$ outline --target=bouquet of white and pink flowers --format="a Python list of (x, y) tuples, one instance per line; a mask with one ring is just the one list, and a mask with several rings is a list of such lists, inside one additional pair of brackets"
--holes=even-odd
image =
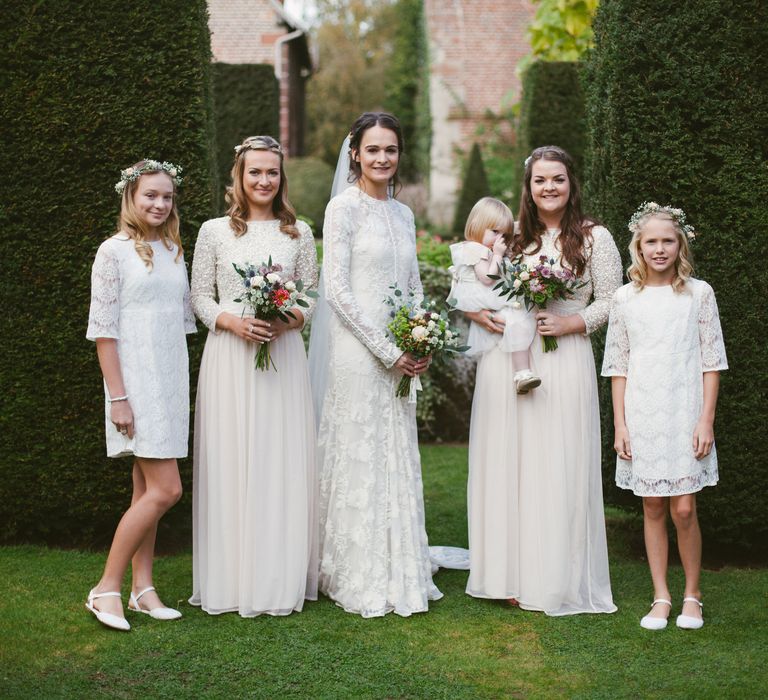
[[(283, 269), (280, 264), (273, 264), (270, 256), (268, 262), (255, 265), (247, 263), (242, 268), (233, 262), (233, 267), (241, 277), (244, 288), (244, 292), (241, 297), (233, 300), (237, 303), (244, 303), (252, 309), (257, 319), (266, 320), (279, 319), (284, 322), (297, 318), (291, 309), (295, 307), (309, 308), (308, 298), (317, 298), (317, 292), (304, 289), (303, 280), (290, 277), (286, 278), (282, 275)], [(255, 368), (264, 371), (271, 367), (278, 370), (271, 358), (270, 342), (262, 342), (259, 347), (255, 359)]]
[[(564, 300), (572, 296), (575, 290), (587, 283), (578, 279), (573, 272), (565, 268), (555, 267), (556, 261), (541, 254), (538, 264), (532, 265), (522, 262), (519, 257), (511, 262), (502, 261), (498, 275), (487, 275), (493, 279), (499, 280), (493, 290), (499, 290), (499, 295), (510, 299), (521, 296), (528, 311), (535, 306), (542, 310), (546, 309), (549, 300)], [(557, 349), (558, 345), (556, 338), (552, 336), (542, 336), (544, 353)]]
[[(402, 292), (396, 285), (392, 285), (393, 294), (384, 301), (394, 309), (390, 312), (392, 320), (387, 327), (392, 336), (397, 347), (404, 352), (408, 352), (418, 358), (433, 357), (441, 358), (444, 354), (465, 352), (469, 346), (459, 346), (460, 335), (457, 329), (449, 325), (448, 310), (435, 311), (435, 303), (425, 300), (418, 304), (412, 294), (404, 301)], [(409, 403), (416, 403), (416, 392), (422, 389), (421, 382), (418, 376), (414, 377), (402, 376), (395, 395), (399, 397), (409, 396)]]

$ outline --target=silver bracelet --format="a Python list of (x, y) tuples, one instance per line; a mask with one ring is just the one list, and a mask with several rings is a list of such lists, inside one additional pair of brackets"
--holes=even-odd
[(127, 396), (129, 395), (125, 395), (119, 397), (109, 398), (108, 401), (110, 404), (116, 402), (127, 401), (129, 397)]

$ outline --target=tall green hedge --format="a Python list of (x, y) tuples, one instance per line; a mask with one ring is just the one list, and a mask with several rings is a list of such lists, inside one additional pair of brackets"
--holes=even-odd
[(235, 146), (248, 136), (257, 135), (269, 135), (279, 140), (279, 86), (272, 66), (263, 64), (236, 64), (214, 63), (213, 74), (218, 171), (220, 186), (217, 204), (222, 206), (224, 188), (229, 184)]
[[(720, 484), (699, 494), (699, 510), (706, 543), (768, 552), (768, 523), (765, 500), (768, 489), (768, 455), (763, 438), (765, 424), (768, 317), (764, 311), (768, 287), (762, 268), (768, 246), (768, 76), (768, 4), (710, 0), (672, 5), (662, 0), (615, 0), (601, 4), (595, 21), (596, 44), (585, 74), (590, 142), (587, 185), (588, 200), (611, 228), (627, 263), (627, 220), (635, 208), (645, 199), (682, 206), (699, 233), (694, 249), (696, 274), (715, 287), (731, 369), (723, 373), (715, 431), (720, 469)], [(613, 501), (619, 497), (610, 477), (613, 472), (609, 404), (604, 407), (606, 496)]]
[(574, 159), (577, 171), (582, 173), (583, 157), (586, 140), (584, 113), (584, 98), (580, 81), (580, 64), (575, 62), (559, 62), (537, 61), (530, 64), (523, 76), (519, 118), (516, 130), (516, 160), (519, 165), (513, 171), (515, 181), (512, 188), (515, 208), (519, 206), (519, 199), (522, 183), (524, 161), (533, 149), (546, 145), (557, 145), (565, 149)]
[[(0, 270), (0, 464), (0, 540), (44, 541), (66, 545), (108, 542), (118, 518), (130, 501), (130, 460), (108, 460), (105, 455), (103, 391), (94, 345), (85, 339), (90, 295), (90, 267), (99, 244), (114, 231), (120, 201), (113, 188), (120, 170), (143, 156), (167, 159), (185, 167), (179, 200), (188, 261), (195, 232), (212, 210), (214, 164), (210, 85), (210, 49), (205, 0), (165, 0), (86, 3), (75, 0), (41, 0), (34, 3), (12, 0), (6, 3), (0, 34), (0, 57), (3, 65), (0, 113), (4, 137), (0, 140), (1, 241)], [(189, 516), (179, 509), (171, 512), (165, 528)], [(183, 466), (187, 486), (189, 466)]]
[(286, 177), (288, 182), (288, 196), (298, 214), (311, 220), (314, 234), (319, 238), (322, 232), (325, 210), (330, 197), (334, 176), (334, 169), (319, 158), (293, 158), (286, 159), (285, 164)]
[(462, 179), (462, 186), (456, 206), (453, 225), (453, 231), (457, 234), (463, 234), (467, 218), (472, 208), (478, 200), (491, 193), (479, 145), (474, 143), (465, 166)]

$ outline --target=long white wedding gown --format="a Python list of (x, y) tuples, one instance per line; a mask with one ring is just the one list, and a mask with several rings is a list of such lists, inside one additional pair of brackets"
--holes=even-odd
[(324, 279), (326, 299), (332, 311), (329, 321), (328, 376), (319, 431), (320, 519), (320, 589), (346, 610), (367, 617), (381, 616), (391, 611), (404, 616), (428, 610), (428, 601), (442, 596), (432, 582), (425, 525), (421, 472), (414, 407), (394, 394), (401, 374), (391, 368), (402, 353), (385, 334), (391, 308), (383, 302), (392, 294), (391, 285), (422, 295), (415, 245), (415, 229), (412, 211), (392, 198), (382, 202), (352, 186), (329, 202), (324, 223)]

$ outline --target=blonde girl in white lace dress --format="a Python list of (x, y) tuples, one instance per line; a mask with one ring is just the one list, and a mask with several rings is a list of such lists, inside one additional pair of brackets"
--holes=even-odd
[(179, 233), (179, 220), (175, 200), (180, 168), (170, 163), (145, 160), (123, 171), (115, 190), (122, 195), (118, 232), (100, 246), (93, 266), (91, 302), (87, 337), (95, 342), (104, 379), (107, 451), (109, 457), (133, 456), (133, 499), (117, 527), (102, 578), (89, 594), (86, 606), (105, 626), (128, 631), (131, 624), (124, 618), (120, 591), (127, 564), (132, 563), (132, 585), (129, 608), (162, 620), (177, 619), (182, 613), (163, 605), (153, 587), (152, 570), (157, 523), (162, 515), (180, 498), (181, 490), (177, 459), (187, 456), (189, 403), (188, 357), (185, 334), (196, 332), (190, 304), (188, 282)]
[(677, 627), (696, 630), (703, 625), (700, 597), (701, 536), (696, 513), (696, 492), (718, 482), (718, 471), (713, 429), (720, 371), (728, 368), (714, 291), (706, 282), (692, 278), (689, 243), (694, 234), (682, 210), (650, 203), (642, 205), (629, 222), (633, 235), (629, 246), (632, 262), (628, 272), (631, 282), (615, 292), (601, 374), (612, 377), (617, 485), (643, 497), (645, 543), (655, 593), (651, 611), (640, 622), (645, 629), (665, 629), (672, 606), (667, 579), (668, 542), (665, 516), (668, 508), (677, 532), (678, 546), (686, 580), (681, 614), (676, 618)]
[[(519, 396), (514, 383), (514, 368), (508, 354), (494, 349), (483, 355), (478, 365), (470, 426), (468, 505), (471, 570), (466, 593), (477, 597), (507, 599), (526, 609), (543, 611), (550, 615), (613, 612), (602, 497), (599, 408), (594, 360), (589, 335), (607, 321), (611, 298), (621, 282), (621, 259), (609, 231), (588, 221), (581, 212), (579, 189), (570, 155), (554, 145), (535, 149), (526, 161), (518, 227), (509, 252), (511, 259), (522, 253), (524, 262), (535, 263), (542, 254), (571, 269), (585, 283), (571, 299), (552, 303), (536, 313), (538, 334), (558, 337), (559, 349), (544, 354), (540, 337), (531, 345), (531, 370), (543, 379), (539, 389)], [(466, 315), (490, 331), (503, 332), (503, 317), (483, 311)], [(485, 426), (500, 426), (496, 441), (488, 441)]]
[(313, 380), (313, 390), (323, 394), (315, 400), (323, 406), (319, 435), (321, 541), (320, 590), (347, 611), (371, 618), (392, 612), (404, 616), (427, 611), (429, 600), (442, 597), (432, 580), (424, 518), (424, 504), (414, 405), (394, 394), (402, 374), (412, 376), (425, 372), (429, 362), (400, 351), (386, 333), (390, 308), (384, 302), (395, 284), (419, 297), (422, 293), (416, 251), (413, 213), (389, 194), (390, 185), (396, 183), (397, 168), (403, 145), (399, 121), (385, 113), (365, 113), (356, 122), (349, 137), (351, 151), (341, 159), (349, 161), (353, 184), (329, 202), (324, 223), (324, 283), (326, 302), (330, 308), (327, 337), (319, 339), (313, 334), (311, 349), (313, 365), (327, 365), (327, 384)]
[[(192, 303), (196, 314), (209, 329), (199, 375), (195, 417), (193, 516), (193, 593), (189, 601), (211, 614), (236, 612), (245, 618), (265, 614), (279, 616), (302, 610), (305, 599), (316, 600), (317, 583), (316, 466), (316, 437), (307, 362), (301, 331), (314, 307), (291, 310), (295, 317), (289, 321), (257, 319), (238, 299), (242, 296), (242, 281), (232, 265), (260, 264), (269, 260), (282, 266), (284, 275), (301, 278), (309, 290), (317, 287), (316, 249), (310, 228), (297, 218), (288, 200), (282, 148), (269, 136), (249, 137), (236, 147), (227, 216), (204, 222), (197, 240), (192, 272)], [(257, 371), (253, 365), (259, 342), (271, 342), (271, 356), (277, 370)]]

